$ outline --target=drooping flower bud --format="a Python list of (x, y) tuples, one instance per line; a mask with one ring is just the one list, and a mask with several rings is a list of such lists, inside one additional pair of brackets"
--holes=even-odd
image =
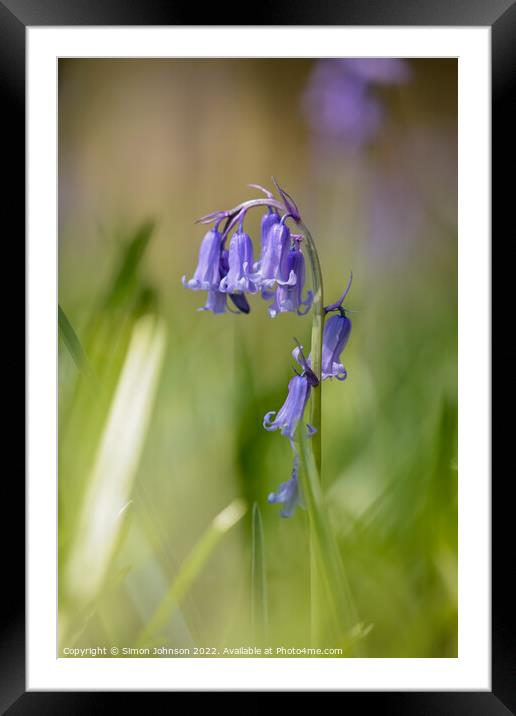
[(340, 356), (347, 344), (351, 333), (352, 323), (348, 316), (346, 316), (343, 309), (342, 312), (332, 316), (326, 320), (323, 334), (322, 353), (322, 380), (334, 377), (340, 380), (345, 380), (347, 376), (347, 372), (341, 361)]

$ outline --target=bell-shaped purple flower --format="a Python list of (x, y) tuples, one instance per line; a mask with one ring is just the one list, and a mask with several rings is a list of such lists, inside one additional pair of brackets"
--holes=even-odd
[[(237, 313), (239, 312), (248, 314), (250, 312), (250, 308), (244, 294), (236, 294), (230, 293), (229, 297), (238, 310), (234, 311), (227, 305), (227, 293), (223, 292), (217, 287), (208, 290), (208, 297), (205, 306), (198, 309), (200, 311), (211, 311), (217, 314), (229, 312)], [(219, 269), (219, 282), (227, 275), (229, 268), (228, 250), (223, 249), (220, 254)]]
[(323, 335), (322, 352), (322, 380), (334, 377), (340, 380), (345, 380), (347, 376), (347, 372), (340, 359), (341, 354), (346, 346), (350, 336), (352, 326), (352, 322), (342, 308), (341, 312), (328, 318), (325, 323)]
[(303, 373), (302, 375), (296, 375), (290, 380), (288, 388), (288, 394), (285, 402), (278, 412), (272, 411), (268, 412), (264, 417), (263, 424), (264, 428), (269, 431), (280, 430), (281, 434), (293, 440), (298, 423), (302, 419), (304, 412), (310, 393), (311, 385), (308, 375)]
[[(278, 286), (275, 293), (275, 297), (274, 301), (269, 308), (269, 315), (274, 318), (278, 313), (287, 312), (296, 312), (300, 315), (304, 315), (310, 310), (313, 300), (313, 295), (312, 291), (308, 291), (305, 300), (302, 296), (305, 280), (305, 261), (303, 253), (299, 245), (299, 241), (296, 240), (293, 246), (284, 256), (278, 280)], [(290, 280), (293, 275), (295, 278), (295, 283)]]
[(280, 512), (281, 516), (285, 518), (291, 517), (298, 505), (302, 504), (300, 496), (300, 490), (298, 482), (299, 458), (296, 454), (294, 461), (291, 478), (287, 482), (281, 483), (276, 493), (273, 492), (268, 495), (268, 502), (272, 504), (277, 503), (284, 504)]
[[(253, 281), (261, 288), (266, 290), (272, 288), (281, 276), (281, 270), (282, 266), (285, 262), (285, 257), (289, 250), (290, 246), (290, 232), (288, 227), (283, 223), (271, 220), (271, 225), (266, 234), (262, 235), (262, 250), (260, 260), (257, 266), (257, 271), (252, 277)], [(284, 276), (282, 280), (291, 284), (295, 283), (295, 274)]]
[(280, 224), (280, 218), (279, 214), (271, 209), (269, 209), (263, 216), (261, 222), (261, 255), (262, 257), (269, 237), (269, 233), (275, 225)]
[(204, 237), (199, 251), (198, 264), (194, 274), (193, 278), (187, 281), (185, 276), (182, 277), (183, 286), (195, 290), (207, 290), (218, 288), (220, 281), (220, 273), (221, 243), (222, 235), (218, 230), (218, 224), (208, 231)]
[(219, 314), (228, 312), (227, 299), (227, 295), (216, 289), (209, 289), (207, 301), (205, 305), (197, 310), (202, 311), (211, 311), (216, 314)]
[(217, 276), (218, 280), (214, 287), (208, 288), (208, 297), (205, 305), (197, 310), (200, 311), (210, 311), (216, 314), (219, 314), (228, 312), (227, 299), (227, 295), (219, 290), (220, 279), (228, 272), (228, 251), (223, 249), (219, 252), (218, 271)]
[[(339, 313), (328, 318), (325, 323), (323, 334), (321, 376), (323, 380), (334, 377), (342, 381), (347, 378), (347, 372), (340, 360), (340, 356), (347, 344), (350, 336), (352, 325), (351, 321), (345, 314), (345, 309), (340, 309)], [(292, 354), (295, 360), (303, 365), (300, 347), (296, 347)], [(307, 360), (308, 366), (311, 367), (311, 353)]]
[(228, 261), (229, 265), (227, 275), (224, 276), (220, 282), (220, 290), (227, 293), (237, 294), (245, 292), (256, 293), (257, 287), (250, 277), (253, 270), (253, 245), (250, 236), (240, 227), (232, 236), (229, 249), (229, 256)]

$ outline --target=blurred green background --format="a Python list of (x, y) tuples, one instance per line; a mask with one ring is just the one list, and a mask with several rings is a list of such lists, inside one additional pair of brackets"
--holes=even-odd
[[(252, 508), (256, 502), (262, 518), (268, 627), (264, 643), (273, 646), (309, 646), (309, 557), (306, 512), (284, 519), (266, 497), (291, 475), (291, 452), (285, 439), (262, 429), (263, 414), (282, 405), (291, 373), (293, 336), (308, 345), (311, 319), (285, 314), (269, 320), (265, 302), (255, 296), (250, 315), (198, 313), (206, 294), (183, 289), (180, 276), (192, 276), (203, 231), (193, 220), (207, 212), (232, 206), (255, 195), (249, 182), (271, 185), (271, 174), (293, 195), (317, 244), (324, 276), (326, 304), (338, 298), (352, 268), (355, 280), (345, 305), (353, 311), (353, 333), (342, 360), (348, 371), (348, 381), (323, 383), (323, 477), (326, 501), (361, 622), (372, 627), (362, 642), (361, 657), (449, 657), (457, 655), (457, 69), (456, 60), (410, 60), (404, 82), (373, 81), (366, 90), (382, 116), (366, 138), (356, 134), (368, 117), (330, 136), (309, 105), (319, 62), (310, 60), (65, 60), (59, 62), (59, 527), (59, 649), (97, 646), (236, 647), (257, 643), (252, 618)], [(258, 248), (260, 212), (255, 212), (247, 226)]]

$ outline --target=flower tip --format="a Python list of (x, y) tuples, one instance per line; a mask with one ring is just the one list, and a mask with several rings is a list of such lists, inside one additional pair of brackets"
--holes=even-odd
[(296, 222), (300, 220), (300, 213), (298, 208), (296, 204), (290, 195), (284, 190), (280, 186), (274, 176), (272, 176), (272, 180), (276, 189), (280, 195), (288, 212)]

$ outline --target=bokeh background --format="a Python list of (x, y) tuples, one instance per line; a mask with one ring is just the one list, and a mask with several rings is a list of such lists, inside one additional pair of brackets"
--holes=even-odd
[[(160, 60), (64, 59), (59, 66), (59, 649), (98, 646), (237, 647), (256, 643), (252, 617), (253, 505), (261, 513), (269, 645), (309, 646), (309, 556), (306, 512), (283, 520), (266, 496), (290, 476), (291, 454), (285, 439), (262, 429), (263, 414), (281, 407), (291, 373), (293, 337), (308, 342), (311, 318), (283, 314), (272, 321), (261, 298), (252, 299), (250, 315), (197, 313), (206, 295), (182, 288), (181, 276), (192, 276), (203, 231), (194, 220), (209, 211), (230, 207), (255, 195), (248, 183), (271, 185), (271, 174), (293, 195), (319, 248), (327, 304), (341, 294), (352, 268), (355, 277), (346, 305), (353, 310), (353, 334), (342, 359), (349, 373), (346, 382), (323, 384), (323, 477), (328, 509), (364, 632), (361, 657), (448, 657), (457, 655), (457, 66), (456, 60), (319, 60), (297, 59)], [(247, 224), (258, 248), (259, 211)]]

